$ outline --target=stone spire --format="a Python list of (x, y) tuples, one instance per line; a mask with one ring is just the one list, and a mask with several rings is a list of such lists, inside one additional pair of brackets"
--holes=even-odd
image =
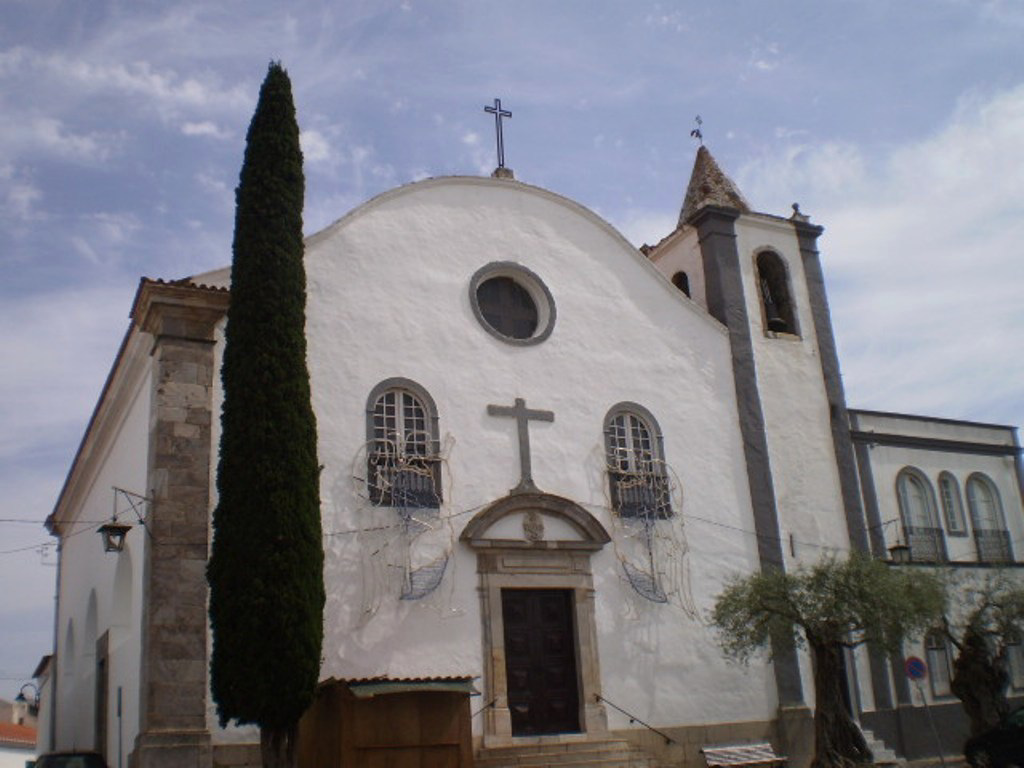
[(736, 209), (744, 213), (750, 212), (749, 205), (735, 184), (720, 168), (708, 149), (702, 144), (698, 150), (678, 222), (680, 226), (687, 222), (696, 212), (708, 205), (713, 205)]

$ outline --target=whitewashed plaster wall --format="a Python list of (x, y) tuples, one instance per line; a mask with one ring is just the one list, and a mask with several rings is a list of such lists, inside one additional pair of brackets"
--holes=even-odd
[[(146, 493), (149, 434), (150, 368), (145, 343), (138, 340), (127, 348), (125, 369), (127, 376), (120, 402), (127, 407), (105, 411), (100, 423), (94, 425), (95, 439), (78, 463), (79, 474), (69, 492), (68, 503), (58, 511), (59, 520), (65, 520), (61, 554), (56, 683), (57, 687), (56, 748), (94, 748), (96, 639), (109, 630), (108, 663), (109, 676), (108, 755), (117, 756), (116, 690), (122, 688), (122, 710), (126, 715), (122, 729), (124, 755), (131, 750), (138, 727), (139, 674), (141, 654), (140, 631), (143, 567), (147, 533), (130, 511), (120, 519), (133, 525), (122, 554), (104, 553), (97, 527), (110, 518), (114, 507), (114, 486), (142, 494)], [(74, 648), (67, 647), (72, 635)]]
[[(456, 537), (475, 512), (504, 495), (520, 480), (515, 421), (487, 415), (487, 404), (511, 405), (520, 396), (532, 408), (553, 410), (555, 421), (530, 424), (534, 480), (542, 490), (572, 499), (592, 512), (615, 537), (603, 468), (603, 419), (609, 408), (620, 401), (637, 401), (655, 414), (664, 435), (666, 459), (680, 481), (673, 535), (689, 548), (682, 562), (697, 617), (643, 600), (624, 583), (613, 543), (593, 557), (598, 639), (605, 696), (652, 724), (688, 724), (773, 718), (776, 701), (770, 670), (763, 664), (742, 668), (726, 664), (702, 618), (728, 575), (755, 570), (757, 559), (753, 526), (725, 329), (683, 296), (605, 222), (566, 199), (516, 182), (473, 178), (424, 181), (378, 197), (307, 241), (309, 367), (319, 430), (327, 593), (324, 677), (480, 675), (483, 667), (476, 557)], [(439, 535), (454, 553), (441, 589), (423, 601), (399, 601), (393, 592), (362, 613), (368, 589), (382, 587), (364, 580), (374, 547), (398, 544), (358, 533), (393, 517), (365, 502), (365, 412), (370, 389), (395, 375), (412, 379), (427, 389), (437, 403), (446, 456), (444, 517), (450, 526)], [(558, 311), (552, 337), (537, 346), (515, 347), (490, 336), (474, 318), (468, 293), (471, 276), (493, 261), (514, 261), (532, 270), (549, 286)], [(612, 727), (626, 727), (625, 719), (611, 713)]]
[[(897, 543), (900, 516), (897, 489), (897, 477), (902, 469), (912, 467), (920, 471), (930, 482), (940, 528), (946, 529), (939, 493), (939, 475), (945, 471), (953, 475), (957, 483), (968, 536), (952, 536), (946, 531), (945, 539), (949, 560), (957, 562), (977, 561), (977, 552), (972, 534), (973, 529), (966, 491), (967, 480), (972, 473), (982, 473), (992, 481), (998, 491), (1015, 560), (1024, 562), (1024, 519), (1019, 482), (1013, 456), (997, 456), (868, 443), (868, 452), (880, 516), (887, 547)], [(959, 423), (940, 420), (911, 419), (881, 414), (858, 412), (856, 416), (857, 428), (861, 431), (987, 444), (995, 446), (1014, 446), (1012, 428)]]
[(31, 748), (25, 749), (8, 746), (0, 746), (0, 768), (25, 768), (26, 764), (34, 759), (36, 754), (35, 750)]
[[(995, 484), (999, 492), (1015, 560), (1024, 560), (1024, 514), (1013, 457), (965, 453), (869, 443), (867, 451), (886, 547), (895, 545), (900, 531), (897, 477), (902, 469), (912, 467), (920, 471), (932, 486), (939, 524), (945, 530), (946, 526), (938, 493), (939, 475), (946, 470), (957, 479), (968, 536), (945, 536), (949, 560), (960, 563), (977, 562), (977, 552), (971, 534), (973, 530), (965, 490), (967, 478), (975, 472), (983, 473)], [(854, 428), (862, 432), (989, 444), (995, 446), (1014, 446), (1013, 429), (1006, 427), (870, 412), (856, 411), (853, 420)], [(934, 697), (929, 680), (919, 687), (911, 684), (911, 700), (916, 705), (954, 701), (952, 696)], [(957, 567), (954, 576), (963, 581), (982, 581), (990, 570), (985, 568)], [(922, 638), (912, 638), (906, 643), (904, 653), (928, 659)]]
[(651, 261), (669, 281), (679, 271), (685, 272), (689, 280), (690, 298), (706, 311), (707, 307), (706, 293), (706, 283), (702, 256), (696, 228), (685, 225), (668, 236), (660, 243), (657, 250), (651, 254)]

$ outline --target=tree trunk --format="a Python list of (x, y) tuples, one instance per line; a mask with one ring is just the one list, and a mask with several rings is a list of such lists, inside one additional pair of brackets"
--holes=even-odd
[(842, 645), (818, 642), (809, 639), (812, 656), (815, 690), (815, 754), (810, 768), (846, 768), (857, 765), (871, 764), (873, 757), (862, 733), (847, 711), (843, 698), (841, 676), (845, 674), (841, 659)]
[(993, 655), (985, 637), (976, 631), (972, 626), (965, 633), (961, 649), (954, 662), (950, 689), (961, 702), (970, 722), (970, 731), (972, 736), (978, 735), (996, 726), (1009, 710), (1006, 694), (1009, 678), (1006, 661), (1002, 654)]
[(297, 723), (279, 728), (261, 727), (260, 731), (262, 768), (297, 768), (297, 743), (298, 727)]

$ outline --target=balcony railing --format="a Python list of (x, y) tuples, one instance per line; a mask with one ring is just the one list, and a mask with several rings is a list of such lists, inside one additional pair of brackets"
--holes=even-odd
[(440, 503), (439, 462), (429, 459), (423, 459), (412, 465), (398, 468), (392, 465), (386, 456), (377, 457), (370, 458), (370, 497), (373, 504), (406, 508), (438, 508)]
[(612, 504), (620, 516), (624, 518), (664, 519), (672, 515), (670, 491), (667, 478), (655, 472), (623, 472), (610, 470), (612, 498)]
[(1013, 557), (1010, 545), (1009, 531), (1004, 530), (975, 530), (974, 535), (977, 551), (978, 561), (986, 563), (1000, 563), (1013, 562)]
[(946, 562), (947, 556), (942, 528), (930, 527), (920, 527), (906, 526), (905, 530), (911, 555), (911, 560), (915, 562)]

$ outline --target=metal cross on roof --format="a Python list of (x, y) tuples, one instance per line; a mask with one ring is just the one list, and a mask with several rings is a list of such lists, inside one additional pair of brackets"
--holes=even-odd
[(502, 109), (500, 99), (494, 98), (494, 106), (485, 106), (484, 111), (494, 115), (496, 128), (498, 157), (498, 168), (505, 168), (504, 156), (502, 118), (506, 117), (511, 118), (512, 114), (510, 111)]
[(491, 404), (487, 406), (488, 415), (495, 416), (513, 417), (517, 420), (521, 474), (520, 482), (510, 493), (536, 492), (537, 490), (532, 478), (530, 444), (529, 438), (528, 421), (533, 420), (549, 422), (554, 422), (554, 413), (550, 411), (527, 409), (523, 398), (516, 398), (514, 406), (510, 407)]

